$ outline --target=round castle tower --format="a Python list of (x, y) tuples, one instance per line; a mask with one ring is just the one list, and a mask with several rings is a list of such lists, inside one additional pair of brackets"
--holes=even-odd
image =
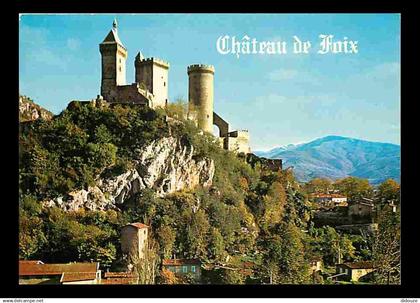
[(214, 74), (215, 68), (211, 65), (196, 64), (188, 66), (187, 71), (189, 78), (189, 95), (188, 110), (190, 114), (196, 115), (196, 121), (200, 129), (209, 133), (213, 133), (213, 113), (214, 91)]

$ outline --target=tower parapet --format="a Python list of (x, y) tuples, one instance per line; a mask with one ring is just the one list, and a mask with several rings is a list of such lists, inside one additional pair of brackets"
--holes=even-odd
[(195, 64), (188, 66), (187, 71), (188, 75), (191, 72), (209, 72), (213, 74), (214, 74), (215, 70), (214, 66), (213, 65), (199, 64)]
[(162, 67), (169, 69), (170, 65), (169, 62), (166, 61), (155, 57), (145, 58), (141, 58), (140, 53), (136, 56), (135, 61), (135, 65), (138, 66), (152, 64), (160, 65)]
[(188, 106), (190, 115), (196, 115), (197, 122), (197, 126), (204, 131), (211, 133), (213, 132), (213, 118), (214, 96), (214, 75), (215, 69), (213, 65), (197, 64), (187, 66), (187, 73), (189, 77), (189, 91)]

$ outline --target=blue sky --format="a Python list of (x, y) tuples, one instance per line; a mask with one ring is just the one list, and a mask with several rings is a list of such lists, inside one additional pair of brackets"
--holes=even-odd
[[(188, 97), (188, 77), (186, 71), (188, 65), (198, 63), (215, 65), (215, 111), (231, 124), (231, 129), (249, 129), (251, 138), (251, 149), (264, 150), (285, 144), (306, 142), (327, 135), (340, 135), (381, 142), (400, 144), (400, 14), (197, 14), (98, 14), (93, 15), (20, 15), (19, 62), (20, 93), (29, 96), (42, 106), (55, 113), (62, 111), (71, 100), (89, 100), (99, 95), (101, 72), (99, 46), (111, 28), (113, 19), (117, 16), (120, 39), (128, 49), (127, 72), (127, 83), (134, 83), (134, 58), (139, 50), (147, 57), (154, 56), (170, 62), (169, 85), (170, 100)], [(238, 58), (232, 55), (223, 55), (217, 52), (216, 41), (220, 35), (235, 36), (239, 39), (246, 35), (259, 41), (286, 41), (291, 51), (293, 35), (313, 43), (310, 54), (294, 54), (290, 51), (284, 55), (243, 55)], [(337, 39), (347, 38), (358, 41), (358, 54), (317, 54), (320, 34), (332, 34)]]

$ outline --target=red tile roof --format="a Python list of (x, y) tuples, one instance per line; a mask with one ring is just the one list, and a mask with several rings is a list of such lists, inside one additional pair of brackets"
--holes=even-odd
[(200, 265), (201, 263), (199, 259), (163, 259), (162, 261), (162, 265), (167, 266), (177, 266), (193, 264), (194, 265)]
[(132, 278), (137, 276), (133, 273), (129, 272), (105, 272), (104, 277), (107, 278)]
[(137, 283), (137, 278), (133, 277), (135, 278), (112, 278), (102, 279), (100, 282), (100, 284), (104, 284), (119, 285), (123, 284), (124, 285), (129, 284), (133, 284)]
[(69, 282), (80, 281), (95, 280), (96, 278), (96, 272), (64, 272), (61, 277), (60, 282)]
[(42, 261), (38, 260), (19, 260), (19, 264), (45, 264)]
[(256, 263), (249, 261), (245, 261), (243, 262), (242, 263), (242, 267), (245, 269), (250, 269), (256, 267), (257, 265)]
[(135, 227), (139, 229), (145, 228), (149, 228), (150, 227), (146, 225), (141, 223), (131, 223), (126, 225), (127, 226), (131, 226)]
[(19, 261), (19, 276), (26, 276), (49, 275), (60, 275), (65, 272), (67, 273), (76, 272), (92, 272), (96, 273), (99, 267), (99, 263), (96, 262), (92, 263), (78, 263), (56, 264), (38, 264)]

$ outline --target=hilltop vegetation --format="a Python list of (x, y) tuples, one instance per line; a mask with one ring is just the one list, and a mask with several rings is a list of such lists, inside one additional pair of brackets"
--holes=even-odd
[(21, 122), (32, 121), (37, 119), (40, 117), (44, 119), (51, 119), (54, 115), (49, 111), (35, 103), (34, 102), (33, 100), (26, 96), (19, 96), (19, 121)]

